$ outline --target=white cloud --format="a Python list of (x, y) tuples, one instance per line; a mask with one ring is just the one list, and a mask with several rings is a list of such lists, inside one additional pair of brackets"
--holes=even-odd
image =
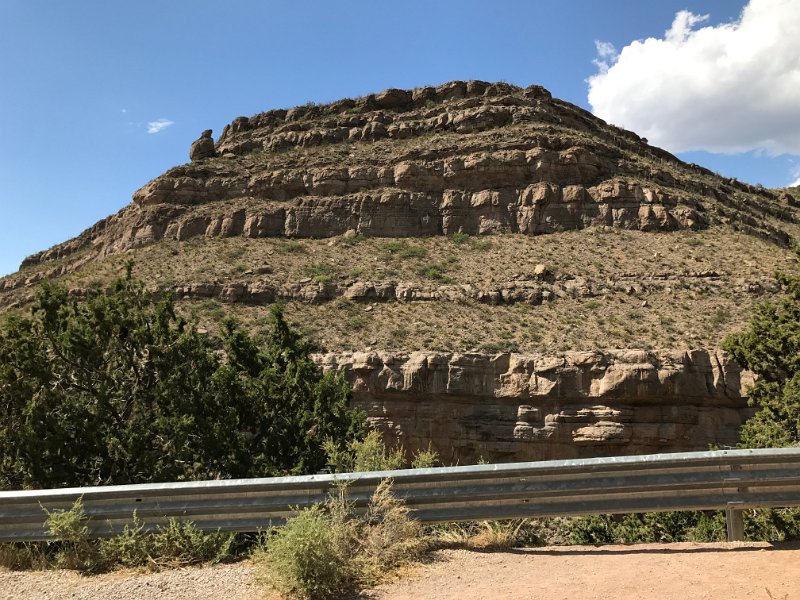
[(595, 40), (595, 45), (597, 54), (597, 58), (592, 61), (594, 65), (596, 65), (601, 73), (606, 73), (610, 67), (618, 58), (618, 53), (612, 43)]
[(794, 166), (791, 171), (791, 177), (796, 178), (793, 182), (788, 185), (788, 187), (800, 187), (800, 166)]
[(174, 124), (174, 122), (170, 120), (161, 118), (155, 121), (147, 122), (147, 133), (152, 134), (158, 133), (164, 129)]
[(635, 41), (624, 47), (616, 57), (610, 44), (596, 42), (598, 74), (589, 78), (589, 101), (596, 115), (610, 122), (635, 131), (655, 144), (676, 152), (694, 150), (731, 153), (762, 149), (770, 154), (800, 153), (800, 7), (798, 0), (750, 0), (737, 21), (715, 26), (697, 27), (709, 17), (680, 10), (664, 37)]

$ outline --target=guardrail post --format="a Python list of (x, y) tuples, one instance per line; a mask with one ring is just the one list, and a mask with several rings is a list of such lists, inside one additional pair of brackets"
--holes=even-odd
[(743, 512), (742, 510), (729, 507), (726, 510), (727, 539), (729, 542), (740, 541), (744, 541)]

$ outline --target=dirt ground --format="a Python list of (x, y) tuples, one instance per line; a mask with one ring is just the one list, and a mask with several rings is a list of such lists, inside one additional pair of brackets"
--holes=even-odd
[[(399, 600), (404, 599), (457, 600), (475, 599), (508, 600), (582, 600), (587, 599), (656, 600), (741, 600), (745, 599), (786, 600), (800, 599), (800, 544), (682, 544), (519, 549), (506, 552), (484, 552), (453, 550), (439, 552), (432, 563), (413, 570), (400, 580), (366, 592), (359, 597), (365, 600)], [(251, 564), (243, 562), (237, 564), (149, 573), (122, 572), (90, 577), (62, 571), (25, 573), (0, 570), (0, 598), (131, 600), (140, 598), (270, 600), (275, 596), (261, 592), (253, 580)]]

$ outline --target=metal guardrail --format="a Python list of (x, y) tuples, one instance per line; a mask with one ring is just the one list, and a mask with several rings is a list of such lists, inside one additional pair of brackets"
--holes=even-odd
[(174, 518), (191, 520), (203, 530), (253, 531), (284, 522), (296, 509), (323, 502), (339, 483), (347, 483), (350, 500), (363, 507), (381, 480), (393, 477), (393, 493), (406, 501), (414, 517), (424, 522), (503, 519), (542, 516), (565, 516), (683, 510), (727, 510), (729, 540), (743, 539), (741, 511), (748, 508), (800, 506), (800, 449), (771, 449), (767, 450), (735, 450), (437, 468), (304, 476), (0, 492), (0, 541), (49, 539), (43, 525), (48, 512), (69, 509), (77, 499), (82, 497), (91, 536), (102, 537), (118, 532), (131, 521), (134, 510), (147, 531)]

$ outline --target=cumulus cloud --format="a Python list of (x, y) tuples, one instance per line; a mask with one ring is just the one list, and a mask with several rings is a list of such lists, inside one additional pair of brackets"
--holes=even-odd
[(155, 121), (147, 122), (147, 133), (151, 134), (155, 134), (170, 126), (174, 124), (174, 122), (170, 120), (161, 118)]
[(680, 10), (663, 37), (634, 41), (617, 53), (609, 43), (597, 42), (596, 74), (589, 79), (589, 101), (595, 114), (612, 123), (635, 131), (655, 144), (674, 152), (694, 150), (728, 153), (761, 150), (773, 155), (800, 152), (800, 7), (797, 0), (750, 0), (737, 21), (713, 26), (701, 26), (710, 17)]

